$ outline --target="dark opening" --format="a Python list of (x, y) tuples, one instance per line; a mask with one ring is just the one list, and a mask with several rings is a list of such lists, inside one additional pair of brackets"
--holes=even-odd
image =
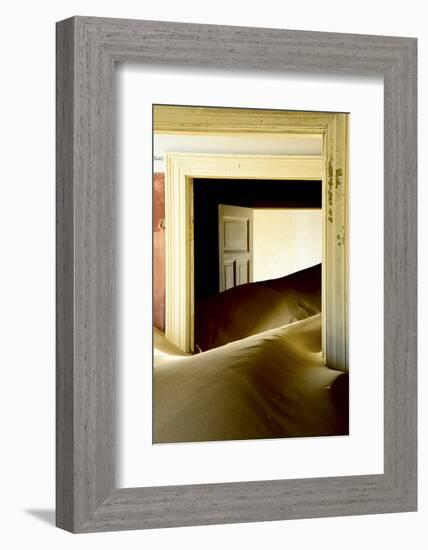
[(206, 179), (197, 178), (193, 179), (194, 206), (194, 278), (195, 302), (219, 292), (219, 265), (218, 254), (213, 252), (218, 250), (218, 204), (223, 203), (237, 206), (267, 208), (271, 207), (280, 208), (322, 208), (322, 190), (321, 181), (291, 180), (281, 181), (273, 180)]

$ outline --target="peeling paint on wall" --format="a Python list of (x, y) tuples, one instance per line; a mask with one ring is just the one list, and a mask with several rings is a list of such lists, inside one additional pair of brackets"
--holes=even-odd
[(336, 185), (335, 183), (336, 190), (339, 189), (343, 182), (343, 172), (342, 168), (337, 168), (336, 171)]
[(327, 198), (328, 208), (327, 217), (329, 222), (333, 224), (333, 170), (332, 161), (330, 157), (328, 165)]
[(343, 172), (342, 168), (338, 168), (336, 169), (335, 182), (335, 191), (336, 189), (335, 198), (336, 202), (341, 200), (342, 199), (344, 194), (343, 185)]
[(327, 218), (330, 223), (334, 223), (334, 201), (338, 201), (342, 199), (344, 195), (343, 185), (344, 181), (343, 176), (343, 168), (337, 168), (334, 172), (333, 165), (331, 157), (328, 164), (327, 196)]
[(337, 245), (340, 246), (344, 246), (345, 244), (345, 228), (343, 224), (342, 227), (340, 231), (336, 236), (337, 240)]

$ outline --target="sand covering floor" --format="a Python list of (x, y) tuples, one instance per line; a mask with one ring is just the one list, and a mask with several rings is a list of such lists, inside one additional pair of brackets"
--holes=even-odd
[(273, 328), (278, 328), (319, 313), (321, 309), (321, 264), (316, 265), (281, 278), (242, 285), (216, 295), (208, 297), (196, 304), (195, 317), (195, 343), (198, 349), (205, 351)]
[(295, 274), (275, 280), (244, 285), (205, 300), (198, 305), (198, 321), (204, 325), (204, 331), (199, 331), (201, 347), (207, 351), (194, 355), (184, 354), (165, 339), (162, 333), (155, 330), (154, 338), (155, 356), (153, 403), (154, 401), (154, 443), (229, 440), (311, 436), (344, 435), (348, 433), (348, 379), (346, 374), (330, 369), (323, 365), (321, 353), (321, 266), (315, 266)]

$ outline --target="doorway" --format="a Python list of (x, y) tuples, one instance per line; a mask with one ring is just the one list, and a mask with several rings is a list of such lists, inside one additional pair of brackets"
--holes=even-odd
[(335, 164), (323, 155), (267, 155), (166, 153), (165, 205), (166, 220), (165, 241), (166, 260), (165, 279), (166, 294), (165, 305), (165, 335), (168, 341), (184, 352), (194, 353), (194, 317), (195, 307), (193, 243), (194, 234), (193, 213), (193, 182), (195, 178), (218, 179), (260, 180), (268, 178), (274, 181), (322, 181), (323, 246), (322, 297), (322, 354), (324, 363), (337, 370), (347, 370), (347, 290), (346, 267), (347, 259), (346, 236), (346, 217), (345, 178), (341, 170), (334, 170)]
[[(194, 286), (195, 302), (226, 289), (226, 279), (235, 286), (240, 283), (254, 281), (254, 265), (246, 266), (248, 251), (253, 252), (252, 240), (253, 210), (264, 211), (283, 209), (293, 211), (322, 210), (322, 180), (251, 180), (207, 178), (193, 178), (194, 258)], [(248, 276), (240, 277), (239, 267), (243, 265)], [(221, 216), (232, 219), (234, 223), (221, 223)], [(225, 242), (225, 238), (241, 240), (244, 242)], [(233, 267), (233, 274), (227, 275), (231, 270), (229, 261), (236, 262)], [(221, 270), (221, 258), (226, 264)], [(220, 242), (224, 247), (218, 247)], [(219, 234), (223, 228), (223, 235)], [(223, 271), (223, 284), (221, 277)]]
[[(241, 325), (239, 310), (245, 313), (247, 326), (253, 316), (254, 327), (258, 322), (258, 318), (264, 316), (263, 328), (273, 328), (275, 324), (296, 319), (307, 314), (307, 310), (296, 311), (289, 307), (269, 322), (268, 317), (268, 303), (254, 304), (262, 285), (270, 285), (272, 299), (273, 287), (281, 285), (282, 299), (286, 286), (292, 302), (297, 291), (301, 298), (311, 292), (311, 303), (320, 303), (316, 312), (321, 310), (321, 275), (322, 251), (322, 180), (266, 180), (212, 179), (194, 178), (193, 183), (194, 259), (194, 351), (205, 351), (223, 342), (222, 330), (241, 335), (240, 327), (233, 327), (234, 323)], [(297, 272), (301, 272), (306, 279), (306, 290), (298, 279)], [(312, 273), (310, 281), (304, 270), (318, 266)], [(245, 292), (246, 300), (253, 301), (254, 307), (243, 303)], [(246, 284), (246, 289), (241, 291), (231, 290)], [(227, 312), (232, 306), (235, 310), (233, 317)], [(217, 298), (219, 294), (227, 291), (228, 296)], [(219, 319), (223, 307), (224, 319)], [(268, 281), (276, 279), (272, 285)], [(293, 278), (286, 282), (292, 273)]]

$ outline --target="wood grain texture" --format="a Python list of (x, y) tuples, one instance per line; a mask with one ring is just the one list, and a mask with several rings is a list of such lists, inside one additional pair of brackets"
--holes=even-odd
[(179, 134), (187, 134), (198, 135), (199, 133), (221, 135), (285, 134), (302, 133), (308, 134), (309, 129), (314, 135), (323, 134), (327, 125), (333, 117), (332, 113), (286, 111), (261, 109), (247, 109), (196, 107), (165, 105), (154, 105), (153, 110), (153, 129), (154, 133)]
[(57, 34), (57, 62), (62, 70), (57, 70), (56, 81), (57, 102), (56, 123), (56, 299), (56, 511), (57, 525), (69, 530), (73, 528), (74, 508), (74, 484), (73, 480), (74, 464), (73, 450), (74, 446), (73, 428), (74, 406), (74, 354), (73, 345), (74, 325), (73, 304), (74, 288), (73, 271), (74, 259), (73, 228), (74, 220), (73, 216), (74, 188), (73, 183), (74, 135), (74, 117), (73, 100), (74, 78), (74, 28), (72, 24), (63, 26)]
[[(57, 525), (72, 532), (82, 532), (360, 514), (411, 511), (416, 509), (417, 482), (416, 421), (416, 39), (407, 38), (325, 33), (159, 22), (75, 17), (57, 25), (57, 424)], [(115, 214), (113, 106), (114, 63), (118, 61), (213, 67), (236, 70), (281, 72), (289, 70), (383, 75), (385, 93), (385, 308), (384, 327), (385, 349), (385, 378), (384, 475), (378, 475), (152, 488), (114, 489), (115, 446), (114, 383), (115, 351)]]

